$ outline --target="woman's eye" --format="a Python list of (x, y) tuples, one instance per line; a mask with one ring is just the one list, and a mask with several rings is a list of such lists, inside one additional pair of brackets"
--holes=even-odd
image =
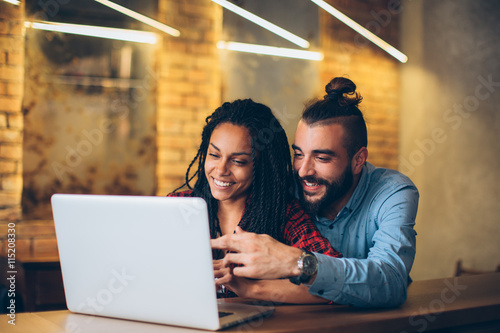
[(245, 165), (247, 162), (246, 161), (234, 160), (233, 161), (234, 163), (238, 165)]
[(209, 157), (210, 156), (214, 158), (218, 158), (218, 155), (211, 153), (209, 153)]

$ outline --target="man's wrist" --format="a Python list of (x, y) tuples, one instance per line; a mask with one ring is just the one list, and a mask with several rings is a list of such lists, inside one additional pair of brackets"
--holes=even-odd
[(312, 275), (310, 279), (305, 283), (303, 284), (308, 287), (312, 286), (317, 276), (318, 272), (317, 272), (313, 275)]
[(306, 250), (302, 250), (302, 253), (297, 260), (297, 268), (298, 274), (289, 277), (289, 281), (297, 285), (309, 283), (311, 279), (315, 279), (318, 269), (318, 260), (315, 255), (311, 252)]
[(292, 277), (300, 275), (301, 272), (299, 268), (297, 263), (299, 259), (302, 255), (303, 251), (299, 248), (292, 247), (292, 250), (288, 260), (289, 270), (287, 277)]

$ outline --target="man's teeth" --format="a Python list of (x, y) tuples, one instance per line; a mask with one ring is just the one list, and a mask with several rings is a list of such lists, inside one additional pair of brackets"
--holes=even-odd
[(221, 186), (226, 187), (230, 186), (234, 183), (220, 181), (215, 179), (214, 178), (214, 182), (217, 186)]
[(306, 185), (306, 186), (311, 187), (318, 186), (320, 185), (316, 183), (312, 183), (304, 182)]

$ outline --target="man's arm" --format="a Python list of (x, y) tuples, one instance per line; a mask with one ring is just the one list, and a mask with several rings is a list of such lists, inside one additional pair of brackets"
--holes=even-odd
[(309, 290), (313, 294), (326, 298), (340, 304), (348, 304), (363, 307), (394, 307), (405, 303), (408, 278), (414, 259), (416, 246), (415, 233), (413, 228), (418, 204), (418, 193), (416, 189), (407, 187), (392, 194), (381, 205), (375, 218), (378, 228), (373, 237), (373, 244), (366, 259), (344, 258), (330, 258), (317, 253), (319, 268), (317, 275)]
[[(336, 258), (315, 254), (319, 261), (319, 270), (308, 291), (339, 304), (349, 304), (357, 306), (384, 307), (398, 306), (405, 301), (408, 275), (415, 255), (415, 232), (413, 228), (418, 204), (418, 191), (414, 188), (405, 188), (388, 197), (378, 211), (378, 228), (373, 239), (374, 245), (366, 259)], [(230, 253), (223, 259), (226, 266), (232, 263), (244, 265), (233, 270), (235, 276), (263, 279), (274, 279), (299, 275), (296, 263), (300, 250), (280, 243), (268, 236), (242, 232), (236, 234), (227, 235), (211, 241), (213, 248), (230, 250), (238, 253)]]

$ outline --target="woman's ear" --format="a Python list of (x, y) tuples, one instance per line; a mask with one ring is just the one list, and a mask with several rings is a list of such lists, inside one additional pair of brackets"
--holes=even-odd
[(363, 167), (367, 159), (368, 155), (368, 151), (366, 147), (362, 147), (353, 157), (352, 161), (351, 162), (352, 167), (352, 171), (354, 175), (361, 173)]

